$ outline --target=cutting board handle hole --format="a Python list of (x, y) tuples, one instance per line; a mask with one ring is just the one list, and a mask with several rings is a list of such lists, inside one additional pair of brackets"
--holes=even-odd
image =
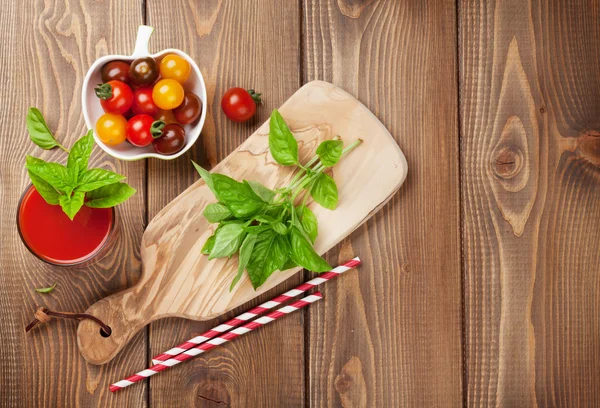
[(100, 328), (99, 331), (100, 335), (105, 338), (110, 337), (111, 333), (112, 332), (107, 332), (102, 328)]

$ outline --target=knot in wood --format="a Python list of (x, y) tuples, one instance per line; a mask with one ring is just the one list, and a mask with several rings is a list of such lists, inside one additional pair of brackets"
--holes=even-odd
[(600, 136), (589, 134), (581, 140), (580, 150), (585, 158), (589, 161), (597, 166), (600, 166)]
[(515, 177), (521, 170), (523, 162), (523, 153), (517, 147), (504, 147), (496, 152), (495, 156), (492, 159), (492, 168), (495, 175), (500, 178), (505, 179), (509, 179)]

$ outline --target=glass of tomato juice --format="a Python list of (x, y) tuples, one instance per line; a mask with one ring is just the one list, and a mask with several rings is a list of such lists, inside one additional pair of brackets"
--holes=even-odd
[(115, 221), (115, 215), (114, 208), (92, 208), (83, 206), (71, 222), (59, 205), (48, 204), (31, 184), (25, 191), (20, 199), (17, 216), (17, 224), (20, 237), (30, 252), (41, 260), (53, 265), (66, 266), (80, 265), (89, 261), (103, 250), (111, 240), (114, 231)]

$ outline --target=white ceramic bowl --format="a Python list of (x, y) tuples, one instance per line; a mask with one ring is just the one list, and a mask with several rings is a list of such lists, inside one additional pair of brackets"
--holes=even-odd
[[(175, 159), (185, 153), (197, 140), (201, 132), (206, 117), (207, 105), (206, 87), (201, 73), (197, 65), (189, 55), (177, 49), (167, 49), (155, 54), (150, 54), (148, 50), (148, 43), (153, 32), (153, 27), (141, 25), (138, 30), (135, 49), (131, 56), (115, 55), (104, 56), (95, 61), (87, 73), (83, 83), (82, 94), (82, 110), (87, 127), (94, 130), (94, 137), (98, 145), (108, 154), (122, 160), (132, 161), (152, 157), (167, 160)], [(104, 112), (94, 91), (95, 87), (102, 82), (101, 77), (101, 69), (108, 61), (119, 60), (130, 62), (139, 57), (151, 56), (160, 62), (161, 58), (168, 54), (176, 54), (184, 58), (190, 63), (192, 70), (189, 78), (184, 85), (184, 89), (197, 95), (201, 99), (202, 109), (200, 118), (194, 123), (183, 126), (186, 132), (186, 143), (182, 150), (172, 155), (163, 155), (154, 152), (152, 145), (145, 147), (137, 147), (125, 142), (115, 146), (105, 145), (98, 137), (95, 130), (96, 122)]]

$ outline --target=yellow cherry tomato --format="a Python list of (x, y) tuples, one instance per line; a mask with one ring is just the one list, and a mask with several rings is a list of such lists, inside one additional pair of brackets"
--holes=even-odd
[(182, 85), (174, 79), (162, 79), (156, 83), (153, 89), (152, 98), (155, 104), (160, 108), (164, 110), (171, 110), (178, 107), (183, 102), (184, 96), (184, 91)]
[(161, 120), (165, 122), (167, 124), (173, 123), (177, 123), (177, 121), (172, 110), (159, 110), (158, 114), (155, 116), (155, 120)]
[(191, 67), (188, 61), (181, 57), (177, 55), (173, 54), (168, 54), (161, 60), (159, 68), (162, 78), (168, 79), (172, 79), (176, 80), (182, 84), (187, 80), (189, 76), (191, 71)]
[(126, 133), (127, 121), (124, 116), (116, 114), (104, 113), (98, 120), (96, 124), (96, 132), (101, 141), (107, 145), (117, 145), (125, 141), (126, 137)]

